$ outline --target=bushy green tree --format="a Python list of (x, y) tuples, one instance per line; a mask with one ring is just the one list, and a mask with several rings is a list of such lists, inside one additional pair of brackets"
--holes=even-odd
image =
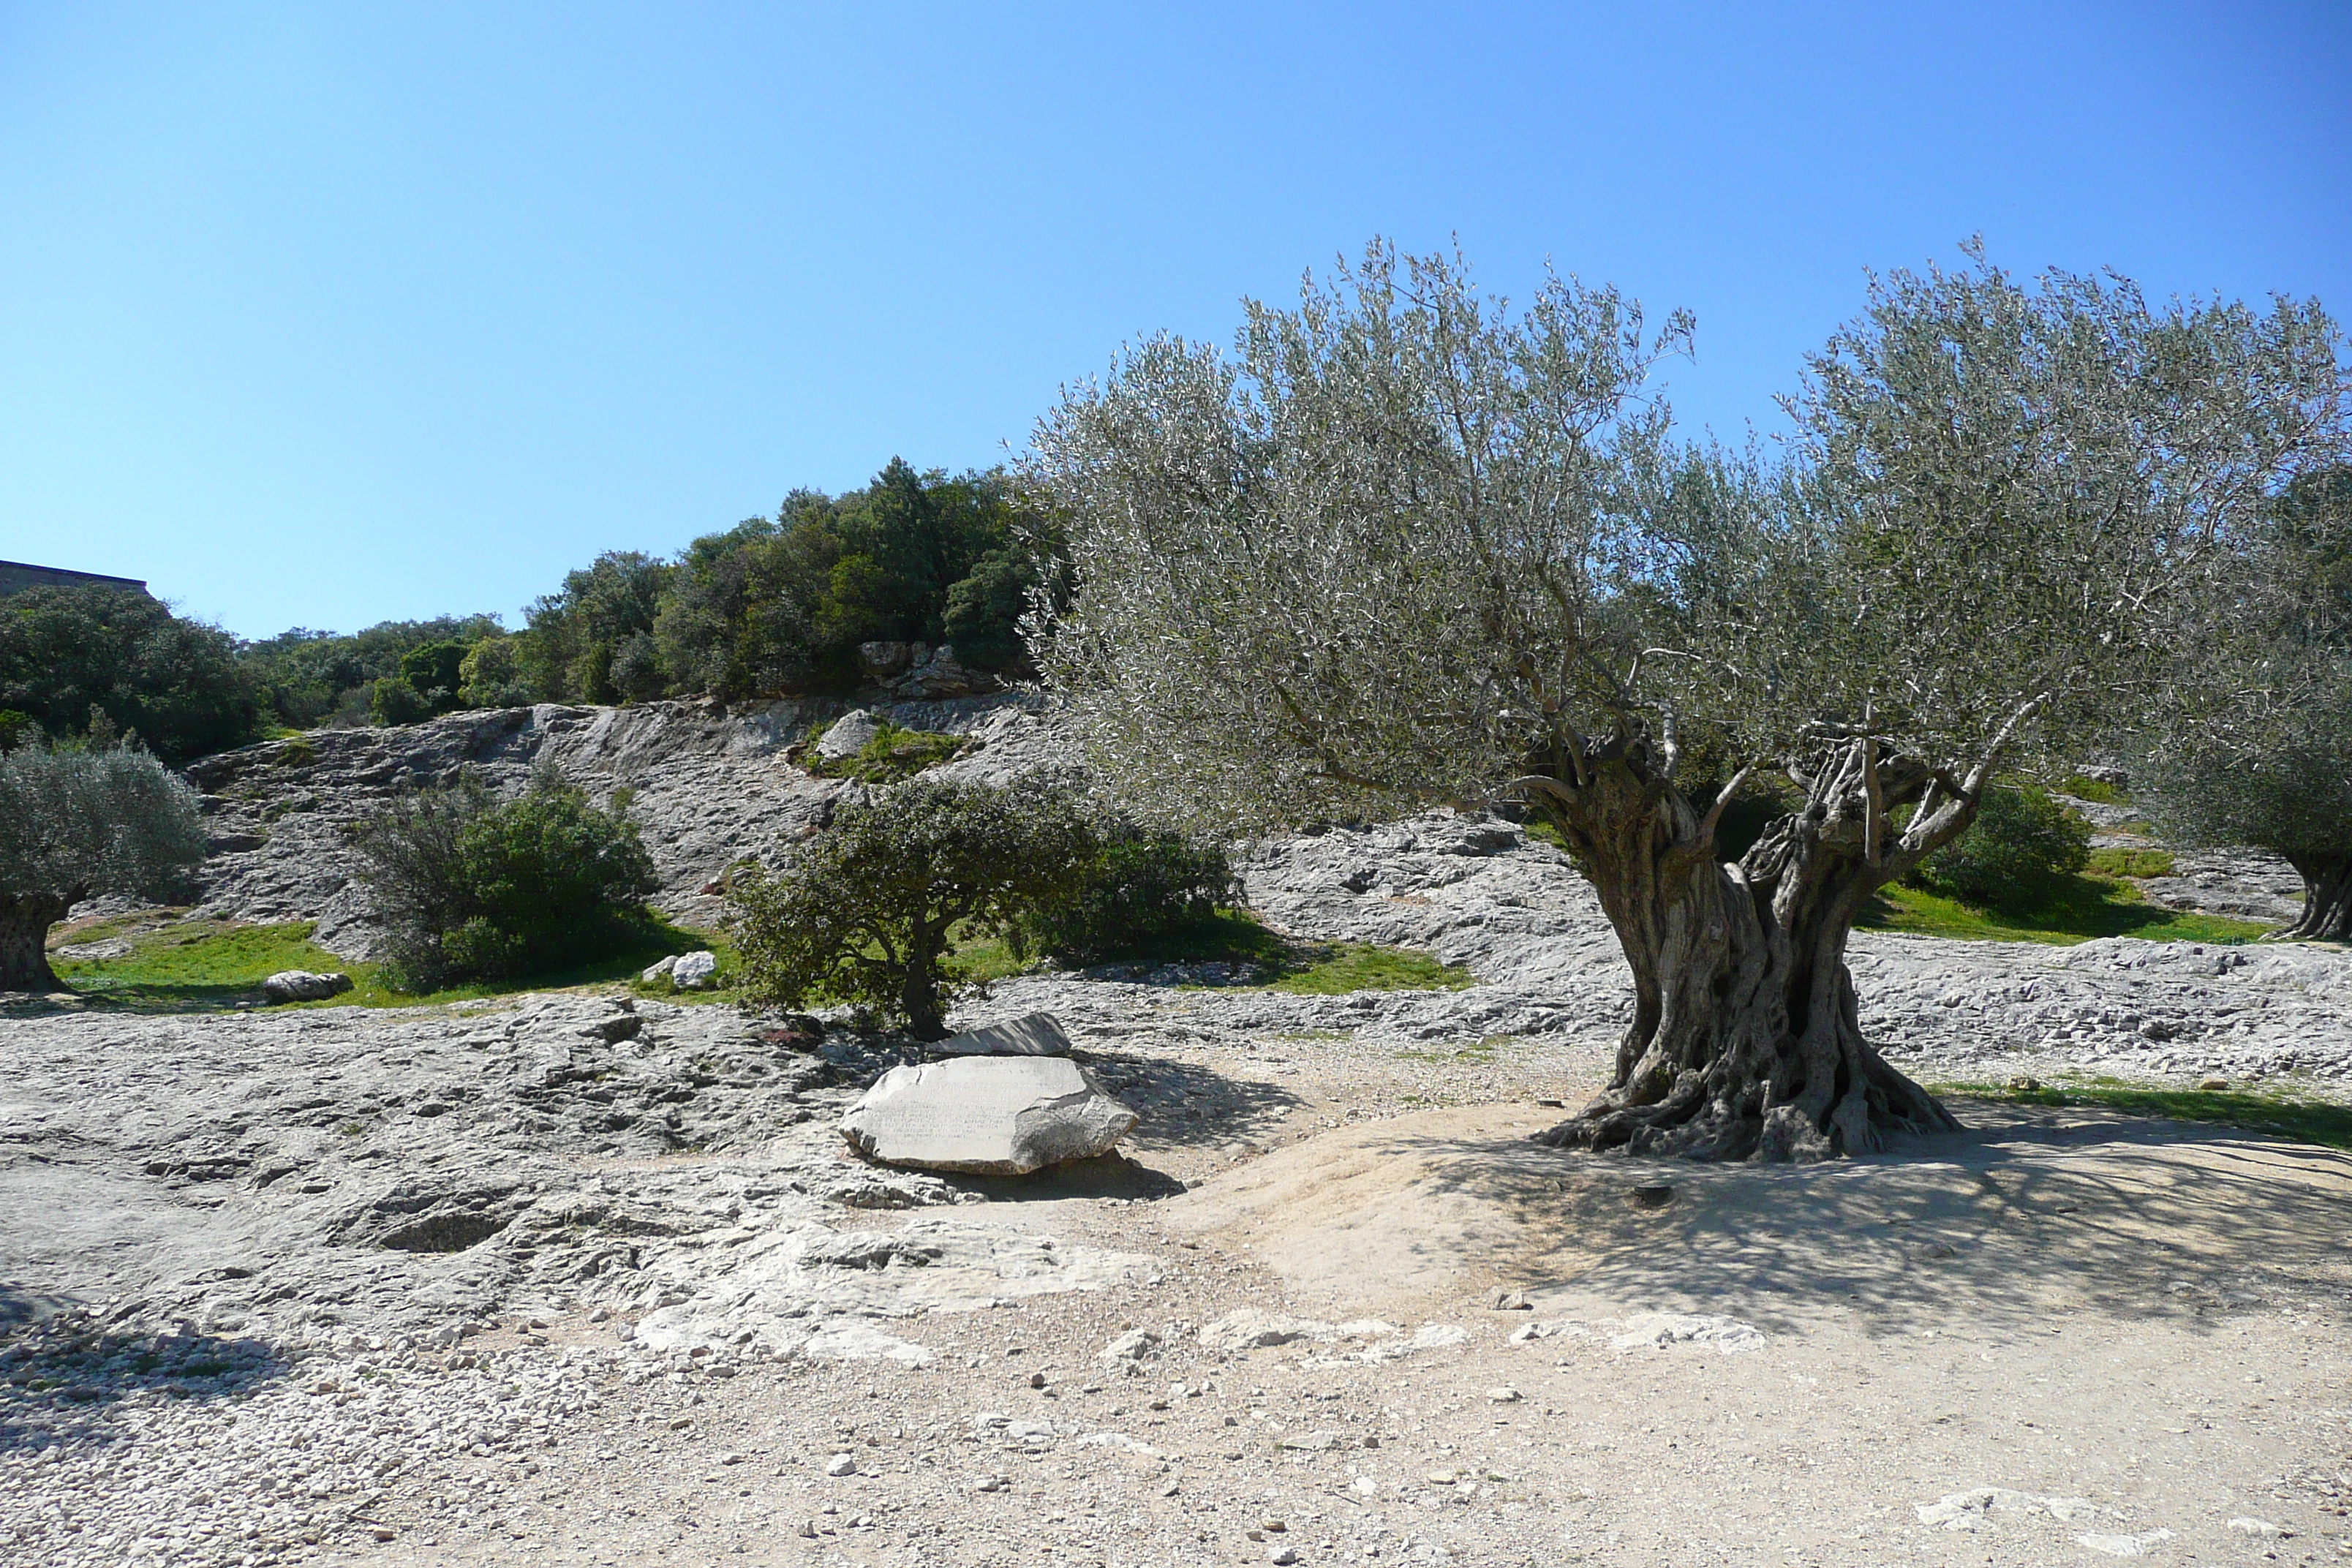
[(501, 636), (486, 637), (472, 646), (459, 667), (459, 706), (469, 709), (504, 708), (529, 705), (538, 700), (538, 693), (528, 684), (520, 656), (520, 638)]
[[(519, 651), (533, 686), (550, 700), (605, 703), (627, 695), (614, 681), (614, 663), (618, 651), (639, 637), (650, 637), (677, 567), (638, 551), (614, 551), (599, 555), (589, 567), (568, 573), (559, 592), (537, 600), (527, 612), (528, 626)], [(644, 694), (657, 695), (663, 684), (659, 670), (631, 672)]]
[(174, 616), (166, 605), (135, 590), (87, 585), (35, 588), (0, 599), (0, 707), (27, 714), (54, 737), (82, 733), (93, 710), (104, 712), (119, 730), (136, 732), (156, 754), (173, 764), (249, 742), (259, 733), (260, 710), (253, 684), (236, 662), (234, 639), (218, 628)]
[(425, 991), (462, 980), (497, 977), (572, 967), (623, 950), (646, 934), (646, 900), (660, 884), (623, 800), (601, 809), (551, 765), (536, 772), (525, 795), (500, 804), (470, 770), (453, 787), (406, 794), (353, 829), (353, 842), (364, 858), (374, 917), (385, 931), (383, 954), (388, 980), (401, 990)]
[(472, 645), (462, 641), (446, 640), (420, 645), (401, 656), (400, 676), (424, 698), (433, 712), (453, 711), (459, 704), (458, 691), (462, 684), (461, 668)]
[(204, 858), (207, 842), (192, 791), (152, 756), (138, 749), (57, 749), (26, 743), (0, 754), (0, 990), (51, 992), (60, 986), (45, 956), (46, 932), (77, 903), (98, 893), (158, 900), (170, 896), (179, 877)]
[(387, 621), (349, 635), (296, 627), (268, 639), (238, 645), (236, 660), (259, 692), (266, 715), (280, 726), (309, 729), (325, 723), (355, 724), (368, 720), (374, 684), (384, 679), (404, 679), (403, 661), (411, 651), (433, 644), (477, 645), (503, 636), (496, 616), (443, 616), (423, 621)]
[(431, 699), (404, 675), (382, 677), (369, 688), (368, 708), (370, 718), (376, 725), (388, 727), (416, 723), (433, 716), (436, 710)]
[(1097, 832), (1067, 892), (1012, 921), (1009, 940), (1017, 957), (1044, 952), (1066, 963), (1089, 964), (1150, 951), (1155, 945), (1201, 929), (1225, 905), (1239, 902), (1239, 889), (1225, 850), (1214, 843), (1118, 822)]
[(789, 851), (773, 872), (740, 872), (732, 879), (733, 934), (751, 995), (790, 1007), (828, 999), (856, 1003), (900, 1021), (919, 1038), (940, 1038), (955, 981), (948, 961), (960, 935), (1000, 929), (1067, 895), (1093, 847), (1086, 820), (1065, 795), (1038, 781), (1005, 788), (916, 780), (839, 808), (830, 827)]
[(1976, 820), (1965, 832), (1927, 858), (1906, 879), (1916, 885), (1979, 907), (2027, 915), (2043, 908), (2089, 863), (2090, 825), (2039, 786), (2027, 783), (2000, 783), (1984, 790)]
[(858, 683), (857, 645), (874, 640), (951, 642), (967, 667), (1013, 673), (1025, 668), (1026, 651), (1018, 629), (1029, 590), (1049, 568), (1055, 539), (1045, 520), (1001, 473), (928, 474), (896, 458), (869, 486), (836, 498), (808, 489), (793, 492), (773, 520), (755, 519), (696, 542), (683, 553), (655, 631), (660, 664), (678, 688), (731, 697)]

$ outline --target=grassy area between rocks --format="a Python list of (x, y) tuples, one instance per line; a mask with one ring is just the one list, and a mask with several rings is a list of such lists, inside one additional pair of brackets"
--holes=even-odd
[(2298, 1142), (2352, 1151), (2352, 1104), (2322, 1100), (2294, 1090), (2252, 1087), (2215, 1090), (2136, 1085), (2107, 1076), (2072, 1076), (2030, 1089), (1994, 1083), (1963, 1082), (1929, 1085), (1935, 1093), (2043, 1106), (2095, 1106), (2145, 1116), (2214, 1124), (2265, 1132)]
[[(1459, 990), (1476, 984), (1473, 974), (1425, 952), (1364, 943), (1299, 942), (1272, 931), (1244, 911), (1228, 909), (1189, 930), (1119, 953), (1096, 970), (1218, 963), (1250, 966), (1256, 976), (1236, 987), (1208, 981), (1179, 981), (1182, 988), (1258, 989), (1304, 994), (1329, 995), (1379, 990)], [(1025, 966), (1000, 940), (980, 939), (960, 944), (952, 962), (959, 976), (969, 982), (988, 982), (1020, 973)]]
[(1883, 889), (1861, 920), (1860, 926), (1968, 941), (2032, 942), (2053, 945), (2074, 945), (2097, 938), (2127, 936), (2157, 941), (2187, 941), (2225, 945), (2252, 942), (2271, 928), (2266, 924), (2207, 914), (2172, 910), (2145, 902), (2130, 885), (2105, 876), (2072, 877), (2059, 896), (2031, 914), (1980, 910), (1934, 893), (1898, 884)]
[[(412, 1006), (620, 981), (634, 982), (637, 973), (667, 954), (709, 948), (719, 956), (722, 981), (731, 968), (732, 954), (722, 940), (659, 921), (648, 923), (643, 944), (596, 963), (553, 972), (478, 982), (419, 994), (395, 993), (385, 986), (378, 965), (341, 959), (311, 941), (316, 922), (252, 923), (184, 917), (184, 911), (159, 910), (68, 929), (52, 945), (84, 945), (121, 937), (131, 950), (115, 958), (52, 961), (60, 980), (89, 1002), (146, 1011), (226, 1009), (264, 1003), (261, 983), (269, 974), (287, 970), (344, 973), (353, 980), (353, 989), (326, 1002), (284, 1005)], [(677, 993), (679, 1001), (719, 1000), (724, 994)], [(670, 995), (666, 984), (635, 985), (639, 994)]]
[(968, 743), (965, 737), (946, 733), (903, 729), (887, 721), (881, 721), (873, 738), (853, 755), (828, 759), (815, 749), (831, 722), (813, 727), (800, 756), (800, 766), (815, 776), (850, 780), (869, 784), (897, 784), (955, 756)]

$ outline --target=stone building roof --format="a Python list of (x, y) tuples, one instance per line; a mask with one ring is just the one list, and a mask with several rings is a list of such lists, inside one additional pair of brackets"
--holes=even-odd
[(104, 586), (148, 593), (146, 581), (0, 560), (0, 598), (35, 587)]

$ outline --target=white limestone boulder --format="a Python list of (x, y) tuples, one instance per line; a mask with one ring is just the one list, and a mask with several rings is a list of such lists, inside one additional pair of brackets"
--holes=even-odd
[(815, 750), (819, 756), (828, 761), (836, 761), (855, 755), (864, 749), (880, 732), (880, 722), (868, 710), (858, 709), (843, 715), (830, 724), (817, 741)]
[(1072, 1053), (1072, 1043), (1050, 1013), (1037, 1012), (961, 1033), (929, 1046), (928, 1050), (943, 1057), (1069, 1057)]
[(840, 1128), (846, 1141), (862, 1153), (885, 1164), (979, 1174), (1024, 1174), (1058, 1163), (1104, 1154), (1139, 1121), (1136, 1112), (1108, 1094), (1076, 1063), (1065, 1058), (976, 1056), (892, 1068), (845, 1115)]
[(282, 1003), (323, 1000), (352, 988), (353, 983), (347, 974), (340, 973), (322, 973), (301, 971), (285, 971), (271, 974), (263, 981), (264, 994), (272, 1003)]

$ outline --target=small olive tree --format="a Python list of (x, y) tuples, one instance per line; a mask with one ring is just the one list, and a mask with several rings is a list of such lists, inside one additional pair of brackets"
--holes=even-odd
[(1063, 898), (1091, 858), (1095, 840), (1085, 819), (1066, 794), (1037, 779), (1003, 788), (918, 779), (839, 808), (827, 830), (789, 850), (775, 871), (738, 873), (732, 881), (733, 931), (750, 994), (789, 1007), (825, 998), (858, 1003), (899, 1020), (919, 1038), (940, 1038), (953, 979), (946, 962), (960, 931), (998, 929)]
[[(1597, 891), (1633, 972), (1634, 1008), (1610, 1083), (1553, 1142), (1719, 1158), (1793, 1158), (1876, 1150), (1889, 1130), (1949, 1128), (1950, 1117), (1864, 1038), (1844, 948), (1869, 898), (1967, 830), (1995, 773), (2144, 686), (2172, 655), (2176, 609), (2229, 571), (2231, 534), (2270, 485), (2343, 442), (2345, 400), (2333, 323), (2313, 305), (2148, 304), (2126, 280), (2052, 275), (2029, 289), (1986, 264), (1874, 279), (1864, 315), (1833, 337), (1789, 405), (1799, 435), (1780, 462), (1675, 447), (1647, 376), (1688, 334), (1682, 317), (1654, 335), (1617, 293), (1553, 278), (1519, 313), (1478, 295), (1457, 261), (1404, 258), (1381, 245), (1286, 310), (1251, 302), (1233, 355), (1163, 335), (1126, 351), (1104, 383), (1073, 391), (1036, 430), (1025, 476), (1066, 515), (1077, 590), (1068, 613), (1032, 635), (1104, 778), (1167, 816), (1232, 829), (1511, 795), (1557, 827)], [(1685, 757), (1741, 756), (1792, 779), (1801, 802), (1728, 865), (1715, 833), (1745, 769), (1707, 799), (1686, 795)]]
[(191, 789), (151, 755), (134, 749), (56, 751), (22, 745), (0, 755), (0, 990), (48, 992), (60, 988), (44, 953), (47, 931), (77, 903), (98, 893), (155, 899), (167, 897), (175, 879), (205, 857), (206, 838)]

